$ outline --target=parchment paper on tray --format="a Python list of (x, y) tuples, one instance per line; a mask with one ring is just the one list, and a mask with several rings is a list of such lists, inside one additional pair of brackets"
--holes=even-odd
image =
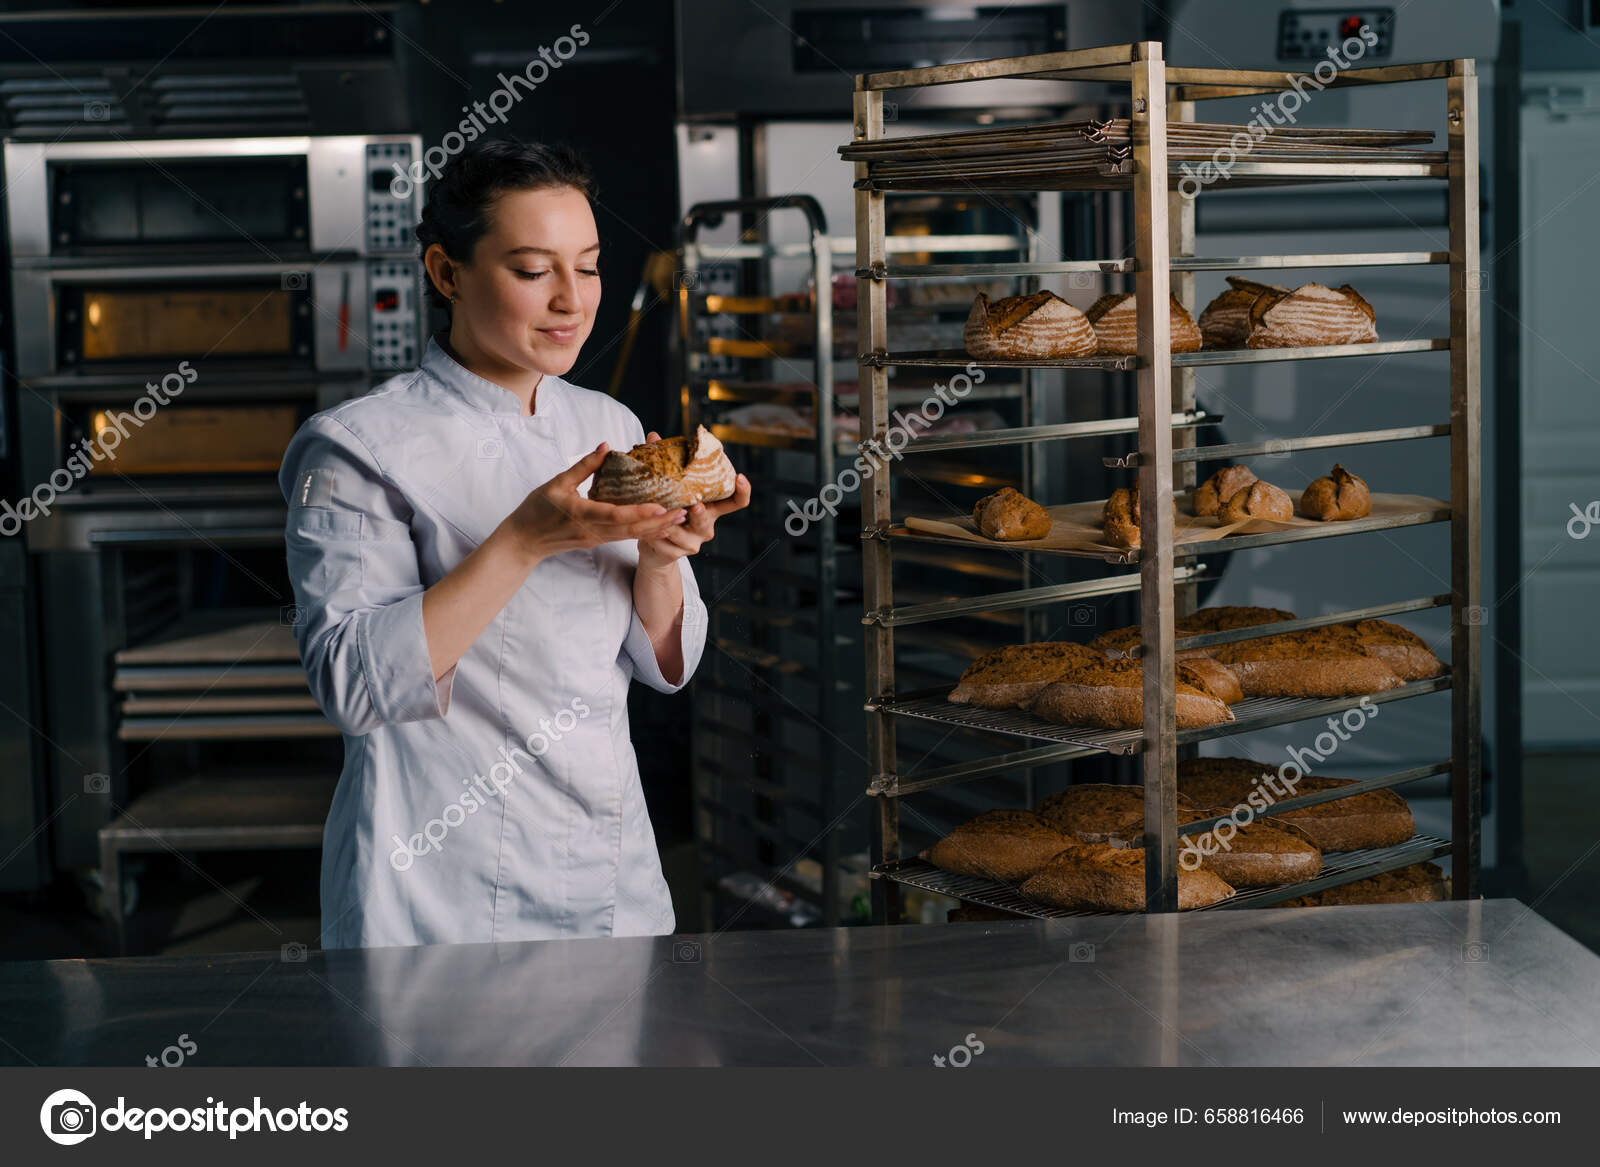
[[(997, 547), (1123, 555), (1127, 551), (1104, 542), (1103, 527), (1104, 500), (1045, 507), (1053, 522), (1051, 532), (1042, 539), (1007, 541), (990, 540), (978, 532), (970, 514), (938, 519), (913, 516), (905, 517), (903, 525), (912, 530)], [(1299, 516), (1287, 521), (1252, 519), (1221, 525), (1214, 516), (1199, 517), (1192, 513), (1188, 494), (1178, 496), (1176, 544), (1206, 543), (1234, 534), (1252, 534), (1299, 527), (1340, 527), (1364, 520), (1324, 522)], [(1424, 496), (1373, 493), (1371, 518), (1376, 519), (1449, 509), (1446, 502)], [(1304, 488), (1289, 492), (1297, 500)]]

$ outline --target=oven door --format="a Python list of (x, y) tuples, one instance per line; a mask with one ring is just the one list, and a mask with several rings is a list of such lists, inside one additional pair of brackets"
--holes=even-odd
[(396, 253), (413, 248), (421, 182), (396, 180), (413, 172), (421, 141), (411, 135), (331, 136), (36, 143), (6, 142), (4, 149), (12, 258), (19, 264), (89, 260), (107, 263), (180, 258), (293, 259), (306, 255)]
[(204, 370), (288, 370), (323, 373), (367, 370), (373, 363), (367, 260), (306, 265), (260, 264), (142, 267), (21, 268), (13, 276), (19, 376), (49, 377), (96, 373), (166, 371), (183, 359)]

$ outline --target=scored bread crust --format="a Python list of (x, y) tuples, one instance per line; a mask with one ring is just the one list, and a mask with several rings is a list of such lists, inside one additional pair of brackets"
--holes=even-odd
[(1366, 343), (1378, 340), (1373, 307), (1347, 284), (1335, 289), (1312, 281), (1285, 295), (1269, 294), (1258, 296), (1250, 308), (1251, 331), (1245, 341), (1246, 347), (1255, 349)]
[[(1104, 844), (1083, 843), (1067, 847), (1021, 885), (1020, 894), (1038, 902), (1062, 908), (1130, 912), (1142, 911), (1145, 906), (1144, 851), (1136, 848), (1126, 849)], [(1203, 868), (1191, 871), (1180, 869), (1177, 874), (1179, 910), (1188, 910), (1208, 906), (1232, 896), (1234, 889), (1217, 875)]]
[(1042, 538), (1048, 534), (1052, 526), (1052, 519), (1043, 506), (1011, 487), (1005, 487), (982, 498), (974, 505), (973, 520), (981, 534), (990, 539), (1005, 541)]
[(964, 342), (968, 354), (980, 359), (1014, 360), (1092, 356), (1097, 345), (1093, 327), (1083, 313), (1053, 292), (1042, 291), (1024, 296), (1007, 297), (991, 302), (986, 293), (980, 292), (974, 300), (964, 331)]
[(1196, 515), (1203, 516), (1217, 515), (1221, 505), (1240, 490), (1245, 488), (1257, 481), (1257, 476), (1246, 466), (1233, 464), (1216, 471), (1192, 495), (1191, 504)]
[(984, 812), (956, 828), (922, 854), (922, 858), (945, 871), (988, 878), (1007, 883), (1019, 883), (1038, 870), (1054, 855), (1073, 841), (1033, 811), (999, 809)]
[(1302, 493), (1299, 509), (1303, 516), (1320, 521), (1344, 521), (1367, 517), (1371, 512), (1371, 493), (1365, 481), (1347, 471), (1340, 464), (1335, 464), (1330, 475), (1313, 480)]
[[(1097, 340), (1097, 352), (1101, 355), (1129, 355), (1137, 353), (1137, 302), (1133, 293), (1122, 292), (1102, 294), (1084, 314), (1093, 327)], [(1198, 351), (1202, 344), (1201, 332), (1190, 315), (1175, 295), (1169, 295), (1169, 314), (1170, 352), (1181, 353)]]
[[(1393, 789), (1380, 789), (1293, 810), (1272, 818), (1298, 827), (1325, 853), (1397, 846), (1415, 835), (1415, 822), (1407, 801)], [(1178, 763), (1178, 792), (1196, 802), (1234, 807), (1248, 805), (1251, 794), (1258, 788), (1255, 780), (1272, 769), (1248, 758), (1195, 758)], [(1351, 780), (1307, 775), (1296, 781), (1292, 791), (1283, 797), (1324, 792), (1356, 784)], [(1259, 786), (1265, 796), (1280, 801), (1269, 784)]]
[(1201, 313), (1198, 323), (1205, 348), (1231, 348), (1243, 345), (1250, 332), (1250, 311), (1257, 299), (1264, 294), (1288, 295), (1290, 289), (1276, 285), (1266, 284), (1236, 276), (1230, 276), (1226, 278), (1230, 288), (1213, 299)]
[(1097, 649), (1073, 642), (1035, 642), (1029, 644), (1006, 646), (984, 654), (964, 670), (956, 686), (947, 697), (948, 701), (995, 709), (1024, 707), (1047, 685), (1073, 668), (1099, 663), (1105, 658)]
[(589, 500), (619, 505), (654, 503), (671, 509), (729, 498), (736, 490), (736, 472), (720, 441), (701, 424), (692, 435), (674, 437), (636, 445), (626, 452), (609, 451), (594, 476), (588, 495)]
[[(1048, 823), (1078, 841), (1123, 847), (1132, 845), (1144, 835), (1144, 786), (1085, 783), (1071, 786), (1040, 801), (1037, 814)], [(1180, 795), (1177, 800), (1179, 812), (1187, 815), (1195, 809), (1190, 800)]]

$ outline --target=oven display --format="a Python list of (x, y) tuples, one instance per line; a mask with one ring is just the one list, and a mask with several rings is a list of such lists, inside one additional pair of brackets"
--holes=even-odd
[[(1348, 39), (1355, 38), (1363, 43), (1361, 58), (1388, 58), (1393, 46), (1394, 8), (1358, 8), (1308, 10), (1294, 9), (1280, 11), (1277, 55), (1280, 59), (1309, 62), (1326, 59), (1329, 48), (1339, 50)], [(1362, 37), (1362, 28), (1370, 28), (1370, 36)]]

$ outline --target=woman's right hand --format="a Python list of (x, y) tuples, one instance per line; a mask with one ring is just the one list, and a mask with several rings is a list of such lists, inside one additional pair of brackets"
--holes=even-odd
[(569, 550), (591, 548), (599, 544), (626, 539), (646, 538), (687, 520), (687, 509), (668, 510), (657, 504), (616, 505), (589, 500), (578, 493), (579, 484), (598, 470), (609, 448), (603, 441), (594, 451), (531, 492), (501, 524), (520, 549), (534, 561)]

